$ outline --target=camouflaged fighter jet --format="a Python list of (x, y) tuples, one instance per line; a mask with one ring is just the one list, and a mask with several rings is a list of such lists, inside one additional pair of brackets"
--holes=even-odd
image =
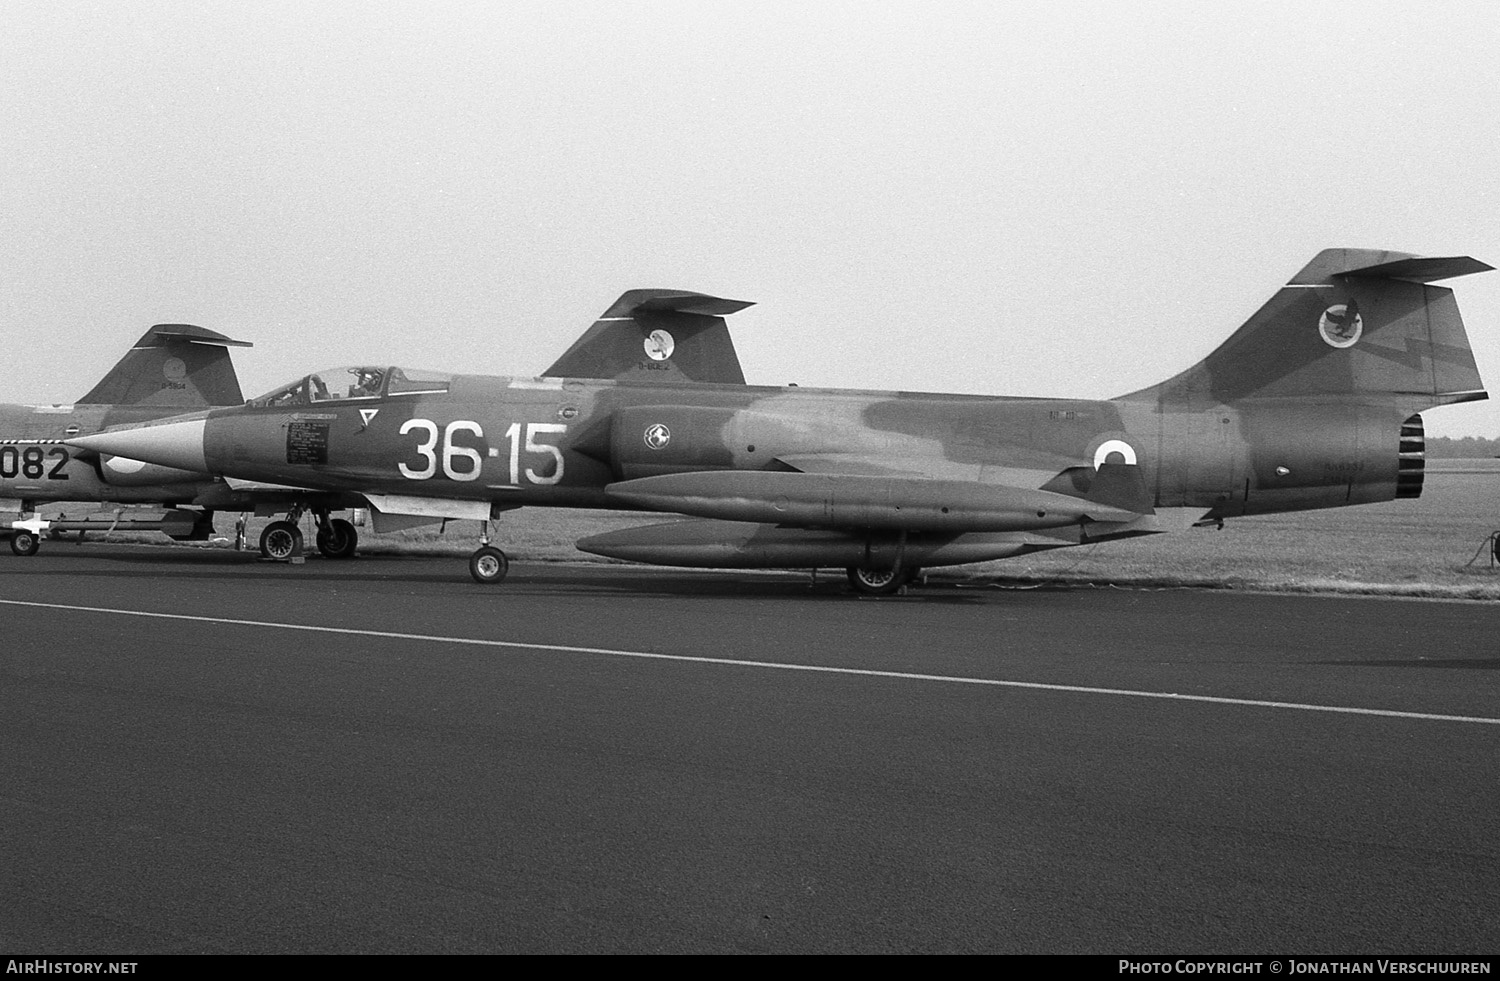
[[(161, 531), (175, 539), (200, 541), (212, 536), (215, 511), (254, 511), (258, 516), (311, 513), (315, 521), (317, 550), (328, 559), (353, 558), (359, 541), (355, 524), (333, 513), (369, 505), (361, 495), (228, 478), (70, 447), (62, 441), (72, 436), (181, 414), (185, 409), (245, 404), (227, 346), (253, 346), (197, 326), (165, 324), (152, 327), (98, 385), (75, 405), (0, 405), (0, 512), (20, 512), (16, 520), (0, 517), (0, 532), (11, 531), (11, 547), (19, 556), (36, 554), (43, 531)], [(35, 512), (39, 503), (60, 501), (126, 504), (111, 514), (42, 518)], [(292, 556), (294, 540), (284, 526), (268, 528), (259, 541), (262, 555), (283, 560)], [(132, 505), (163, 504), (166, 511), (150, 512)]]
[(1424, 467), (1423, 408), (1486, 398), (1452, 292), (1429, 283), (1492, 268), (1469, 257), (1428, 258), (1383, 251), (1335, 249), (1322, 252), (1208, 358), (1158, 385), (1104, 401), (746, 386), (723, 319), (749, 304), (694, 293), (650, 290), (629, 292), (543, 376), (519, 378), (454, 375), (385, 366), (318, 371), (240, 408), (208, 410), (162, 424), (74, 439), (72, 445), (176, 467), (364, 497), (379, 521), (472, 518), (485, 523), (470, 571), (480, 583), (502, 580), (508, 559), (487, 540), (490, 519), (526, 505), (644, 510), (691, 517), (582, 539), (584, 551), (644, 562), (699, 567), (788, 568), (845, 567), (856, 591), (896, 592), (923, 568), (990, 560), (1219, 522), (1235, 516), (1356, 504), (1419, 496)]
[[(11, 531), (11, 549), (20, 556), (36, 553), (42, 530), (160, 530), (177, 539), (203, 540), (212, 533), (212, 510), (189, 508), (219, 483), (209, 474), (174, 469), (117, 456), (76, 450), (61, 443), (66, 438), (112, 426), (177, 415), (196, 407), (242, 405), (243, 395), (227, 348), (253, 346), (194, 325), (162, 324), (151, 327), (112, 370), (75, 404), (0, 405), (0, 511), (18, 514), (0, 524), (0, 528)], [(167, 511), (150, 516), (138, 509), (126, 509), (106, 519), (45, 520), (35, 515), (37, 504), (56, 501), (165, 505)]]

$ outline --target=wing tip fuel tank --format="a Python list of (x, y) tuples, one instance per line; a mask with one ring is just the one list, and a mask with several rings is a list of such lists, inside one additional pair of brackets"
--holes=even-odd
[(627, 561), (698, 568), (811, 568), (860, 566), (872, 561), (892, 563), (899, 552), (906, 561), (922, 566), (952, 565), (1010, 558), (1023, 553), (1059, 547), (1075, 542), (1048, 539), (1019, 532), (911, 535), (902, 545), (890, 534), (874, 537), (845, 530), (780, 527), (761, 523), (705, 519), (687, 519), (629, 528), (587, 537), (574, 543), (579, 551)]

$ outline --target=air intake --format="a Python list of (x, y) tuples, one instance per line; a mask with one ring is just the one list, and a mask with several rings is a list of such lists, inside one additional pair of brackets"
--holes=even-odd
[(1425, 438), (1423, 422), (1420, 415), (1413, 415), (1403, 423), (1400, 434), (1396, 499), (1417, 498), (1421, 496), (1425, 467)]

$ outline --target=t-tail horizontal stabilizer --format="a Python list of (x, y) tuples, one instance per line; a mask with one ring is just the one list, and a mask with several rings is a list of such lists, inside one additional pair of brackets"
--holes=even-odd
[(639, 289), (626, 292), (544, 373), (548, 377), (692, 382), (743, 385), (746, 381), (724, 318), (749, 306), (750, 302), (725, 299), (692, 292), (657, 289)]
[(1452, 290), (1429, 285), (1433, 281), (1490, 270), (1491, 266), (1467, 256), (1427, 257), (1375, 250), (1331, 249), (1322, 251), (1225, 342), (1201, 362), (1164, 383), (1122, 397), (1129, 400), (1156, 401), (1164, 411), (1201, 411), (1217, 406), (1264, 400), (1345, 401), (1387, 406), (1403, 418), (1432, 406), (1487, 398)]
[(158, 324), (149, 329), (136, 344), (95, 387), (79, 400), (79, 404), (112, 404), (157, 405), (189, 409), (243, 404), (244, 400), (228, 347), (251, 347), (251, 343), (232, 339), (211, 330), (187, 324)]

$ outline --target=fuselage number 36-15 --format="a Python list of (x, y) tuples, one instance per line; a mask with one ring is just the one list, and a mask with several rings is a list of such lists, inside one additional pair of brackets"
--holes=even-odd
[[(405, 462), (398, 464), (399, 472), (408, 479), (425, 480), (435, 477), (440, 470), (447, 478), (458, 481), (474, 481), (481, 476), (484, 459), (478, 447), (455, 442), (455, 434), (464, 434), (483, 439), (483, 428), (472, 420), (455, 420), (442, 427), (428, 419), (412, 418), (403, 423), (398, 432), (422, 434), (414, 450), (421, 463), (414, 467)], [(566, 433), (568, 425), (555, 423), (512, 423), (503, 436), (509, 442), (508, 477), (510, 485), (520, 485), (523, 474), (527, 482), (539, 485), (552, 485), (561, 482), (564, 470), (564, 457), (560, 448), (538, 438)], [(541, 465), (539, 469), (522, 466), (522, 451), (529, 455), (552, 460), (554, 466)], [(489, 457), (499, 457), (500, 449), (491, 446), (488, 451)]]

